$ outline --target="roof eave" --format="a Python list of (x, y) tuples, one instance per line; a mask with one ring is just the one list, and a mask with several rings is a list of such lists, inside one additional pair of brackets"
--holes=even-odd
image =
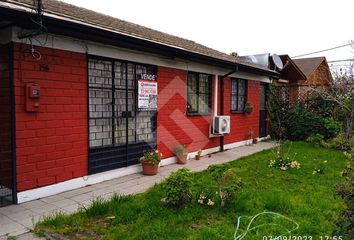
[[(173, 58), (180, 58), (189, 59), (200, 63), (209, 64), (221, 67), (235, 69), (237, 66), (239, 71), (241, 71), (256, 74), (260, 74), (272, 77), (280, 77), (277, 72), (229, 61), (202, 54), (173, 46), (167, 45), (128, 35), (115, 32), (109, 30), (87, 25), (82, 23), (69, 21), (64, 19), (45, 16), (44, 15), (43, 20), (49, 33), (50, 32), (54, 34), (64, 35), (79, 39), (92, 41), (124, 48), (142, 51), (162, 55)], [(0, 15), (13, 19), (19, 25), (26, 23), (29, 13), (27, 12), (6, 8), (0, 7)]]

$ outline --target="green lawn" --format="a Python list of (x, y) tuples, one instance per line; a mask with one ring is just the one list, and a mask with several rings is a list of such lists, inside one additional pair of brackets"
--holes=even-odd
[[(251, 217), (258, 213), (265, 211), (271, 211), (281, 214), (297, 223), (300, 227), (291, 234), (301, 236), (310, 236), (318, 240), (320, 235), (331, 235), (335, 227), (335, 221), (343, 205), (342, 200), (334, 198), (334, 184), (341, 179), (340, 173), (345, 166), (345, 157), (341, 152), (315, 147), (299, 141), (286, 146), (291, 146), (291, 159), (300, 162), (302, 168), (284, 171), (268, 167), (269, 160), (274, 158), (272, 151), (268, 150), (229, 163), (230, 166), (237, 169), (238, 175), (242, 178), (243, 188), (237, 193), (235, 198), (223, 208), (216, 205), (211, 207), (198, 205), (196, 201), (180, 209), (172, 209), (161, 205), (160, 199), (164, 196), (161, 185), (157, 185), (145, 193), (126, 197), (115, 197), (109, 202), (96, 201), (87, 209), (71, 215), (58, 214), (45, 220), (37, 225), (36, 231), (41, 232), (43, 230), (64, 235), (73, 239), (218, 239), (233, 239), (236, 226), (237, 218), (241, 216), (241, 232), (244, 232)], [(295, 226), (288, 220), (262, 215), (252, 226), (263, 224), (268, 224), (260, 227), (257, 235), (256, 231), (252, 231), (243, 239), (262, 239), (263, 235), (276, 236)], [(194, 191), (215, 191), (215, 185), (206, 171), (193, 174)], [(326, 166), (323, 174), (313, 174), (313, 169), (322, 165)]]

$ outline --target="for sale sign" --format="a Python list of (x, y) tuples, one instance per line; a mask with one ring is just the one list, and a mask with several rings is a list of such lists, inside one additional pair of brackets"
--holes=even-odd
[(146, 80), (138, 80), (138, 109), (142, 111), (153, 111), (157, 110), (157, 83), (156, 81)]

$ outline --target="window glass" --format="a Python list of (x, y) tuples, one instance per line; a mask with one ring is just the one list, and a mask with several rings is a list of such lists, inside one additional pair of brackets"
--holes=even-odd
[(231, 79), (231, 111), (236, 112), (242, 112), (244, 111), (245, 103), (247, 99), (247, 81), (243, 79)]
[(188, 84), (188, 96), (187, 109), (188, 113), (207, 114), (211, 112), (210, 110), (211, 106), (210, 107), (211, 99), (211, 76), (207, 74), (195, 73), (190, 72), (188, 75), (187, 86)]
[(88, 94), (89, 110), (89, 143), (90, 149), (97, 148), (111, 147), (144, 142), (154, 142), (156, 139), (156, 128), (155, 113), (148, 111), (138, 111), (136, 106), (137, 96), (137, 81), (141, 74), (151, 74), (156, 75), (156, 68), (153, 66), (133, 63), (116, 60), (103, 60), (90, 58), (88, 64), (88, 72), (89, 90)]

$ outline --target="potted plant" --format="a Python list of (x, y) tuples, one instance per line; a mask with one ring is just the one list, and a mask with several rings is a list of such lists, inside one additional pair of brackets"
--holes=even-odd
[(187, 154), (188, 154), (184, 146), (185, 145), (179, 145), (175, 147), (174, 147), (173, 151), (177, 157), (177, 163), (180, 164), (186, 164), (187, 160)]
[(253, 106), (250, 104), (252, 103), (246, 102), (244, 108), (244, 112), (245, 114), (249, 114), (252, 113), (253, 109)]
[(257, 138), (253, 138), (253, 144), (257, 144), (258, 140)]
[(202, 154), (202, 150), (200, 148), (197, 152), (197, 155), (195, 157), (196, 160), (200, 160), (201, 154)]
[(161, 160), (162, 154), (157, 150), (152, 150), (144, 152), (143, 157), (140, 158), (140, 161), (142, 165), (144, 175), (156, 175), (158, 171), (158, 167)]

